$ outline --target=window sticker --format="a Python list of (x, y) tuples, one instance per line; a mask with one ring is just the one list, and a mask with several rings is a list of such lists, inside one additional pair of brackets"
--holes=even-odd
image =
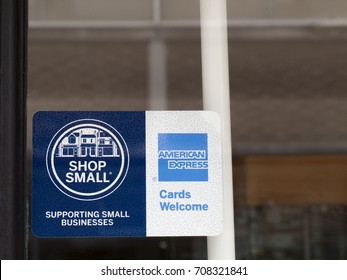
[(156, 236), (189, 236), (218, 235), (222, 230), (222, 205), (221, 140), (220, 121), (216, 113), (201, 111), (159, 111), (137, 112), (55, 112), (37, 112), (33, 119), (33, 152), (32, 227), (33, 233), (39, 237)]

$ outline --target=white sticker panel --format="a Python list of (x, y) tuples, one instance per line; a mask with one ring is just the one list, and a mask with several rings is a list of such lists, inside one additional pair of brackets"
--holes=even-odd
[(146, 113), (146, 206), (147, 236), (208, 236), (221, 234), (222, 228), (222, 216), (223, 212), (222, 201), (221, 130), (219, 117), (215, 112), (197, 111), (151, 111)]

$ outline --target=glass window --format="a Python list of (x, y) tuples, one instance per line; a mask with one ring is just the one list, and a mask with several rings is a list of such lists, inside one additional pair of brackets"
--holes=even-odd
[[(230, 101), (233, 165), (233, 197), (228, 197), (234, 204), (236, 259), (347, 259), (347, 190), (345, 185), (347, 173), (347, 112), (346, 107), (347, 73), (346, 30), (347, 2), (339, 0), (227, 0)], [(28, 154), (31, 159), (31, 129), (33, 113), (43, 110), (107, 110), (111, 111), (134, 110), (200, 110), (204, 109), (199, 0), (104, 0), (100, 1), (74, 0), (65, 1), (31, 0), (29, 4), (30, 12), (29, 35)], [(207, 259), (207, 237), (115, 238), (41, 239), (29, 234), (29, 258), (115, 259)], [(81, 156), (96, 155), (95, 147), (81, 147)], [(113, 147), (98, 148), (98, 155), (113, 154)], [(112, 144), (111, 140), (100, 139), (100, 145)], [(63, 148), (63, 154), (73, 155), (68, 148)], [(95, 144), (95, 138), (90, 138), (88, 144)]]

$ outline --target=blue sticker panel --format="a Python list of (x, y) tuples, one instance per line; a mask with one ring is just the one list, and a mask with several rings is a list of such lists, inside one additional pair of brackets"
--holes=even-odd
[(208, 138), (206, 133), (158, 133), (158, 163), (159, 181), (164, 182), (182, 181), (197, 182), (208, 181)]
[(33, 202), (32, 229), (34, 234), (40, 237), (117, 236), (146, 236), (146, 198), (145, 129), (145, 112), (37, 112), (33, 119), (33, 183), (32, 196)]

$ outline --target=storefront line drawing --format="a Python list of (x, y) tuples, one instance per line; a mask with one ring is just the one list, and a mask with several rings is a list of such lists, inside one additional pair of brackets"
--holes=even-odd
[(84, 128), (72, 131), (70, 134), (63, 138), (57, 147), (56, 152), (56, 157), (119, 157), (118, 148), (115, 142), (110, 135), (106, 132), (100, 129), (90, 128)]

